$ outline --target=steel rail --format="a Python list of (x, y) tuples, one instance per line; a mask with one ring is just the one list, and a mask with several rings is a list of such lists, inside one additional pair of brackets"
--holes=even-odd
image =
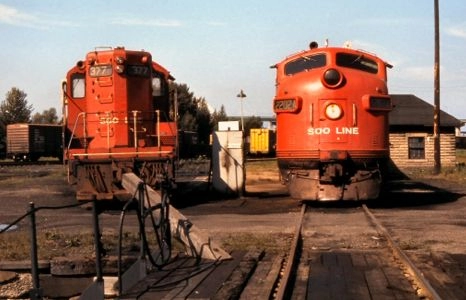
[(277, 290), (276, 294), (275, 299), (281, 300), (285, 299), (286, 293), (290, 289), (289, 285), (291, 277), (291, 274), (294, 268), (297, 256), (298, 250), (299, 241), (301, 240), (301, 231), (305, 213), (306, 209), (306, 204), (303, 204), (301, 210), (300, 217), (297, 222), (293, 240), (291, 246), (290, 250), (286, 264), (283, 274), (276, 282), (280, 284)]
[(393, 253), (402, 263), (406, 269), (407, 272), (412, 276), (414, 280), (421, 290), (422, 294), (430, 299), (436, 300), (440, 300), (442, 299), (424, 276), (422, 272), (418, 269), (405, 253), (400, 249), (387, 230), (376, 218), (370, 211), (364, 203), (362, 206), (365, 213), (371, 221), (375, 226), (378, 233), (385, 237)]

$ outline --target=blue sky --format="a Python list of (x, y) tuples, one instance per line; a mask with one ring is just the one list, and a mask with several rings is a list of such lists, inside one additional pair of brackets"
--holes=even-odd
[[(97, 46), (122, 46), (134, 50), (144, 49), (152, 53), (154, 59), (170, 70), (179, 83), (186, 83), (197, 97), (204, 97), (213, 108), (218, 109), (223, 104), (228, 115), (240, 115), (240, 101), (236, 96), (242, 88), (247, 96), (243, 101), (244, 115), (271, 116), (275, 77), (274, 70), (268, 67), (290, 54), (307, 48), (310, 41), (315, 40), (322, 44), (328, 38), (330, 46), (341, 46), (349, 40), (353, 47), (374, 53), (395, 66), (389, 72), (389, 92), (415, 94), (433, 105), (434, 61), (434, 1), (423, 0), (407, 1), (392, 0), (264, 1), (255, 0), (217, 1), (188, 0), (106, 1), (64, 1), (60, 0), (22, 1), (0, 0), (0, 34), (2, 47), (0, 53), (0, 102), (13, 86), (29, 94), (27, 99), (37, 113), (54, 106), (61, 112), (60, 83), (68, 69)], [(441, 109), (458, 118), (466, 118), (466, 0), (440, 0), (441, 66)]]

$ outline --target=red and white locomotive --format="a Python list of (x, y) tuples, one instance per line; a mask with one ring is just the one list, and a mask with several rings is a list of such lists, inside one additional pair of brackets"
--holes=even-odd
[(63, 85), (64, 145), (64, 159), (68, 165), (70, 182), (77, 184), (77, 200), (99, 200), (112, 199), (116, 196), (127, 196), (121, 186), (122, 173), (130, 171), (137, 174), (152, 186), (158, 186), (165, 176), (174, 177), (173, 162), (177, 152), (176, 93), (171, 91), (169, 83), (174, 79), (165, 68), (153, 61), (150, 53), (143, 51), (131, 51), (121, 47), (111, 49), (99, 49), (88, 53), (85, 60), (80, 61), (68, 71)]
[(392, 108), (387, 86), (387, 69), (390, 65), (373, 54), (348, 48), (330, 47), (318, 47), (316, 42), (311, 42), (310, 49), (292, 55), (273, 66), (276, 70), (276, 94), (272, 104), (277, 118), (277, 137), (276, 154), (282, 180), (287, 186), (292, 197), (304, 200), (361, 200), (377, 198), (380, 192), (384, 167), (389, 157), (388, 124), (388, 115)]

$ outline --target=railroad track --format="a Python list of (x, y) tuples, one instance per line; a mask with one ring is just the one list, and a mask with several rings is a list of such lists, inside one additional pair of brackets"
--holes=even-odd
[(50, 160), (30, 161), (6, 161), (0, 160), (0, 167), (7, 167), (22, 166), (41, 165), (55, 165), (62, 164), (64, 163), (58, 160)]
[[(343, 243), (348, 243), (350, 239), (355, 238), (355, 234), (347, 234), (356, 227), (350, 223), (355, 217), (360, 219), (358, 227), (367, 222), (366, 228), (361, 228), (367, 237), (373, 240), (379, 246), (369, 245), (362, 247), (355, 245), (341, 250), (334, 248), (330, 249), (327, 242), (316, 241), (318, 236), (326, 233), (312, 228), (323, 218), (316, 217), (320, 212), (303, 205), (297, 224), (290, 250), (286, 257), (282, 270), (276, 284), (272, 299), (420, 299), (442, 299), (416, 266), (401, 249), (385, 228), (364, 204), (356, 213), (337, 212), (344, 217), (351, 215), (347, 222), (337, 225), (325, 224), (321, 229), (331, 226), (341, 227), (332, 233), (340, 231), (341, 235), (334, 238)], [(370, 226), (378, 234), (369, 236), (371, 232)]]

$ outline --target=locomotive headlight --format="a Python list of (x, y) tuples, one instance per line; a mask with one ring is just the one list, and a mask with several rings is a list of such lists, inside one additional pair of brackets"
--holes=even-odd
[(124, 64), (125, 60), (123, 57), (119, 56), (115, 58), (115, 62), (120, 65)]
[(123, 73), (125, 69), (124, 65), (118, 65), (115, 67), (115, 71), (119, 74), (122, 74)]
[(337, 104), (333, 103), (331, 103), (327, 105), (325, 109), (325, 113), (326, 117), (332, 120), (334, 120), (339, 119), (342, 115), (342, 111), (341, 107)]
[(323, 74), (322, 81), (324, 85), (330, 88), (336, 88), (340, 86), (342, 84), (343, 80), (343, 76), (338, 70), (331, 68), (326, 70)]

